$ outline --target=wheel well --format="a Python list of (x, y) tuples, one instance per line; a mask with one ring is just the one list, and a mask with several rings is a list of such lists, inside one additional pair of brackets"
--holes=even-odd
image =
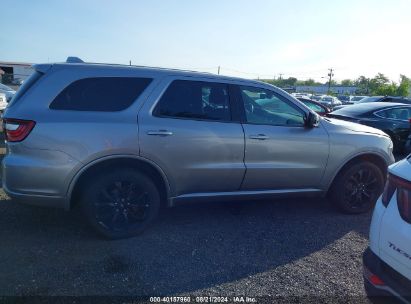
[(388, 171), (388, 167), (386, 161), (381, 157), (375, 154), (363, 154), (358, 156), (357, 156), (348, 161), (338, 172), (335, 176), (329, 188), (329, 192), (331, 190), (338, 176), (348, 168), (354, 164), (359, 163), (365, 161), (375, 164), (381, 171), (385, 180)]
[(127, 158), (116, 158), (99, 162), (86, 169), (75, 182), (75, 184), (71, 194), (70, 201), (70, 208), (74, 208), (80, 200), (81, 192), (84, 187), (93, 177), (103, 173), (108, 170), (124, 168), (130, 169), (131, 168), (135, 169), (152, 179), (152, 180), (159, 190), (162, 204), (166, 204), (168, 196), (168, 187), (166, 182), (159, 170), (152, 165), (146, 162), (137, 159)]

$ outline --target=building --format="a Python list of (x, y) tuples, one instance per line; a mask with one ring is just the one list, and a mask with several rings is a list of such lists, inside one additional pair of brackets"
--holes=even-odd
[[(322, 94), (327, 94), (329, 89), (328, 88), (328, 84), (323, 84), (325, 85), (304, 86), (296, 86), (296, 92), (300, 93), (301, 92), (307, 93)], [(339, 94), (353, 95), (357, 92), (357, 87), (355, 86), (331, 85), (330, 90), (332, 93)]]
[(0, 61), (0, 70), (1, 82), (6, 83), (11, 83), (14, 81), (20, 80), (25, 80), (33, 71), (32, 64), (30, 63), (14, 62), (8, 62)]

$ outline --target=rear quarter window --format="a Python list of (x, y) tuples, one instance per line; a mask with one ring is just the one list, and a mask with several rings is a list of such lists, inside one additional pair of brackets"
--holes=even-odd
[(18, 101), (26, 92), (30, 90), (30, 89), (44, 74), (40, 72), (36, 71), (35, 71), (25, 80), (22, 86), (18, 89), (16, 93), (11, 100), (8, 105), (8, 107), (10, 107)]
[(75, 81), (60, 92), (50, 105), (49, 108), (55, 110), (93, 111), (102, 111), (104, 112), (119, 111), (126, 109), (139, 97), (152, 81), (150, 78), (124, 77), (100, 77), (96, 78), (86, 78)]

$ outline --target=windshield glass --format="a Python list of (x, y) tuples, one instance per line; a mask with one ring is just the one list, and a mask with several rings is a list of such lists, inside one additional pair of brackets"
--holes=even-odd
[(359, 101), (365, 98), (364, 96), (356, 96), (352, 98), (351, 101), (354, 102)]
[(381, 96), (374, 96), (372, 97), (367, 97), (360, 100), (356, 102), (353, 103), (364, 103), (373, 102), (377, 101), (383, 97)]
[(5, 85), (0, 83), (0, 89), (3, 90), (9, 91), (13, 91), (13, 89)]

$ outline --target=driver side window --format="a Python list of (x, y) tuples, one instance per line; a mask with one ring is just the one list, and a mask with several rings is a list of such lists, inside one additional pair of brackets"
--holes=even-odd
[(241, 95), (245, 110), (246, 118), (248, 123), (282, 126), (304, 126), (304, 113), (299, 109), (284, 98), (270, 91), (259, 88), (249, 87), (240, 87)]

